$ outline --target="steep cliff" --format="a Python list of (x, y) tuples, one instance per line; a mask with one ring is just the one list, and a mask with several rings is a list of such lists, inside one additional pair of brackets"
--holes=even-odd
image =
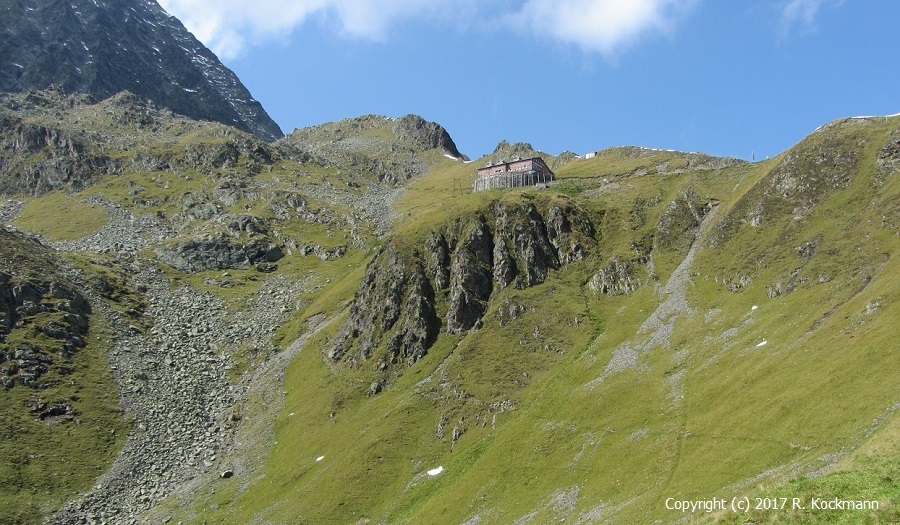
[[(531, 198), (515, 201), (496, 201), (486, 209), (456, 220), (420, 239), (422, 250), (408, 250), (405, 241), (392, 239), (371, 262), (350, 309), (348, 320), (327, 353), (333, 361), (347, 361), (358, 367), (374, 357), (377, 369), (384, 370), (391, 364), (403, 363), (411, 365), (425, 355), (441, 328), (454, 335), (479, 328), (493, 293), (508, 286), (523, 289), (543, 283), (550, 272), (585, 257), (596, 250), (596, 229), (589, 214), (579, 207), (567, 201), (535, 202)], [(439, 320), (437, 311), (446, 311), (445, 319)]]

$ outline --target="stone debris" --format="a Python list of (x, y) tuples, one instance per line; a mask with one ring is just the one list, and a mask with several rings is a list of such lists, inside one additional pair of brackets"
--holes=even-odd
[[(141, 515), (183, 483), (218, 467), (223, 478), (235, 473), (222, 462), (232, 444), (240, 417), (234, 411), (248, 393), (246, 383), (231, 384), (228, 371), (235, 367), (234, 355), (240, 349), (266, 357), (276, 350), (270, 340), (275, 331), (297, 307), (297, 299), (304, 290), (304, 283), (288, 281), (283, 275), (273, 274), (262, 278), (258, 294), (239, 312), (231, 312), (219, 297), (184, 284), (175, 287), (152, 263), (133, 257), (135, 253), (169, 233), (164, 224), (148, 217), (137, 218), (100, 200), (110, 211), (110, 221), (99, 233), (76, 242), (54, 243), (59, 250), (113, 251), (147, 301), (145, 317), (153, 326), (143, 331), (108, 305), (90, 286), (81, 286), (95, 311), (106, 318), (117, 335), (108, 356), (119, 390), (120, 402), (133, 426), (111, 469), (101, 476), (87, 495), (66, 505), (55, 518), (54, 523), (142, 523)], [(85, 279), (77, 270), (69, 268), (67, 277), (78, 284)]]

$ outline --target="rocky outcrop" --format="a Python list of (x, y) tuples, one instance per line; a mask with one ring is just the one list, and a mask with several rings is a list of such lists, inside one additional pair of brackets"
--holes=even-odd
[(275, 154), (270, 146), (248, 135), (236, 135), (228, 139), (215, 142), (202, 142), (190, 144), (185, 150), (183, 161), (186, 165), (203, 172), (210, 173), (215, 169), (234, 167), (243, 160), (246, 172), (253, 173), (259, 172), (262, 166), (272, 164)]
[(422, 253), (410, 249), (397, 239), (389, 241), (368, 266), (365, 276), (351, 306), (347, 321), (327, 354), (334, 361), (346, 361), (356, 366), (374, 358), (380, 371), (393, 363), (412, 364), (423, 356), (436, 338), (442, 324), (435, 312), (446, 309), (443, 327), (448, 333), (461, 333), (480, 327), (493, 293), (508, 286), (523, 288), (543, 283), (553, 269), (583, 258), (590, 253), (595, 242), (595, 228), (591, 219), (583, 210), (569, 203), (534, 203), (527, 200), (516, 202), (495, 202), (485, 210), (449, 223), (438, 231), (432, 231), (425, 235)]
[(808, 138), (789, 151), (782, 161), (773, 169), (768, 187), (777, 196), (792, 202), (804, 209), (809, 209), (832, 190), (845, 187), (850, 181), (851, 174), (856, 170), (861, 152), (855, 148), (848, 148), (841, 136), (827, 135), (823, 144), (816, 144)]
[(427, 171), (428, 167), (421, 154), (436, 149), (456, 158), (464, 158), (445, 129), (436, 123), (428, 122), (416, 115), (408, 115), (398, 119), (375, 115), (363, 116), (296, 130), (277, 143), (280, 151), (288, 158), (304, 157), (321, 165), (340, 165), (347, 170), (341, 174), (348, 178), (348, 184), (367, 186), (374, 182), (395, 186), (422, 175)]
[(450, 305), (447, 315), (447, 330), (451, 333), (459, 333), (473, 328), (480, 320), (487, 308), (487, 302), (492, 292), (494, 241), (493, 234), (488, 228), (484, 217), (478, 216), (467, 234), (454, 251), (450, 271), (450, 286), (449, 301)]
[(439, 232), (432, 231), (426, 237), (424, 255), (427, 274), (434, 284), (435, 289), (440, 290), (448, 289), (450, 282), (450, 249), (444, 235)]
[[(227, 207), (246, 194), (247, 179), (271, 165), (280, 156), (275, 148), (251, 135), (215, 124), (191, 121), (155, 106), (151, 101), (128, 92), (122, 92), (100, 102), (83, 95), (67, 95), (56, 89), (23, 94), (0, 94), (0, 194), (22, 194), (36, 196), (58, 189), (74, 192), (90, 186), (106, 174), (117, 175), (133, 171), (196, 172), (224, 177), (214, 193)], [(162, 129), (170, 131), (179, 139), (191, 136), (179, 144), (162, 147), (149, 141)], [(140, 188), (133, 188), (132, 202), (156, 205), (144, 201)]]
[[(869, 140), (866, 136), (866, 128), (871, 124), (864, 119), (843, 119), (823, 126), (786, 152), (781, 159), (763, 179), (741, 197), (718, 224), (711, 242), (718, 245), (726, 242), (746, 224), (754, 228), (764, 227), (785, 217), (791, 217), (796, 224), (802, 221), (828, 196), (849, 186), (853, 177), (858, 176)], [(875, 162), (876, 173), (873, 179), (873, 185), (881, 185), (894, 165), (891, 159), (897, 140), (896, 131), (890, 140), (881, 148)]]
[(887, 176), (896, 173), (900, 170), (900, 130), (896, 130), (891, 133), (890, 139), (881, 147), (875, 162), (878, 172), (874, 181), (879, 187), (884, 185)]
[(550, 270), (560, 268), (558, 253), (548, 237), (548, 230), (543, 217), (532, 204), (528, 203), (520, 206), (511, 207), (498, 204), (494, 206), (496, 236), (495, 243), (495, 256), (494, 267), (503, 271), (494, 273), (499, 285), (504, 286), (509, 284), (515, 279), (515, 288), (523, 288), (542, 283)]
[(225, 214), (218, 217), (216, 220), (230, 231), (237, 234), (246, 234), (251, 236), (260, 235), (265, 235), (269, 233), (269, 228), (268, 221), (263, 218), (254, 215), (238, 214)]
[(269, 199), (268, 206), (277, 219), (282, 220), (288, 220), (295, 218), (308, 222), (327, 224), (335, 221), (334, 215), (326, 209), (314, 209), (309, 206), (306, 198), (298, 192), (277, 191), (272, 193)]
[(25, 122), (18, 118), (0, 114), (0, 173), (5, 174), (0, 179), (0, 193), (5, 194), (17, 193), (38, 196), (55, 189), (65, 188), (75, 192), (92, 184), (96, 177), (106, 171), (109, 161), (105, 156), (86, 154), (83, 142), (66, 131)]
[(362, 283), (354, 298), (347, 321), (328, 353), (328, 357), (335, 361), (344, 360), (356, 365), (373, 358), (377, 358), (377, 368), (384, 370), (389, 364), (402, 362), (412, 364), (423, 356), (436, 338), (441, 325), (434, 308), (434, 292), (418, 256), (404, 255), (396, 244), (389, 244), (379, 252), (367, 267)]
[(654, 238), (655, 247), (662, 249), (677, 249), (685, 251), (690, 247), (694, 240), (704, 216), (711, 210), (709, 199), (702, 198), (693, 188), (687, 187), (680, 197), (672, 201), (666, 206), (659, 219)]
[(590, 248), (584, 244), (587, 239), (594, 239), (596, 231), (593, 223), (587, 214), (583, 213), (572, 204), (550, 204), (546, 217), (546, 227), (549, 242), (555, 247), (557, 256), (561, 264), (565, 265), (585, 258)]
[(426, 121), (418, 115), (407, 115), (395, 121), (394, 132), (398, 138), (411, 144), (416, 148), (421, 150), (440, 149), (446, 153), (458, 158), (464, 157), (458, 150), (454, 142), (447, 131), (437, 123)]
[(492, 162), (496, 162), (509, 161), (517, 157), (522, 158), (529, 158), (537, 156), (540, 154), (530, 143), (519, 142), (515, 143), (510, 143), (505, 140), (501, 140), (494, 149), (491, 155)]
[(32, 414), (39, 420), (49, 425), (53, 425), (68, 422), (74, 421), (78, 412), (64, 400), (59, 400), (55, 402), (46, 402), (34, 393), (26, 404)]
[(284, 255), (282, 249), (266, 237), (259, 237), (243, 242), (226, 235), (214, 235), (210, 234), (191, 239), (185, 242), (169, 247), (156, 248), (155, 252), (159, 260), (182, 272), (193, 273), (209, 270), (234, 269), (246, 269), (257, 263), (269, 263), (279, 261)]
[(613, 256), (608, 261), (604, 267), (595, 274), (588, 283), (588, 287), (594, 292), (601, 293), (612, 296), (631, 295), (637, 288), (640, 284), (640, 280), (636, 277), (636, 270), (633, 264), (619, 256)]
[(520, 142), (511, 143), (505, 140), (501, 140), (497, 145), (489, 157), (488, 163), (499, 163), (508, 162), (518, 158), (525, 159), (535, 157), (541, 157), (550, 169), (554, 171), (579, 157), (572, 152), (566, 151), (554, 156), (535, 149), (530, 143)]
[[(88, 332), (91, 306), (74, 286), (42, 265), (37, 268), (8, 267), (0, 269), (0, 385), (11, 389), (16, 383), (38, 389), (48, 386), (43, 376), (52, 370), (56, 377), (69, 374), (68, 364), (74, 354), (86, 345), (85, 338)], [(0, 242), (3, 250), (28, 250), (42, 251), (46, 249), (19, 237), (15, 234), (0, 230)], [(36, 259), (13, 262), (4, 257), (3, 266), (17, 266), (23, 262), (29, 266), (40, 264)], [(15, 257), (28, 256), (16, 253)]]

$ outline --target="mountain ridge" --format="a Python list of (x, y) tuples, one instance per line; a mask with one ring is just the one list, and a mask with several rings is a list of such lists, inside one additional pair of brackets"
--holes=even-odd
[(270, 142), (284, 135), (282, 131), (232, 72), (226, 67), (176, 19), (168, 14), (153, 0), (85, 0), (42, 2), (31, 0), (5, 0), (0, 6), (3, 27), (0, 48), (0, 91), (18, 92), (55, 86), (67, 93), (85, 93), (102, 100), (126, 90), (148, 98), (158, 105), (192, 118), (212, 120), (235, 126)]

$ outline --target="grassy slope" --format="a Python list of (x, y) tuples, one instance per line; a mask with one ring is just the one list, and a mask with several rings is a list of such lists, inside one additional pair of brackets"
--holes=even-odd
[[(715, 220), (721, 220), (742, 196), (750, 196), (780, 160), (687, 174), (633, 176), (664, 162), (670, 169), (683, 167), (676, 154), (661, 151), (640, 159), (613, 153), (571, 163), (557, 170), (561, 183), (548, 194), (564, 193), (602, 218), (600, 257), (555, 273), (543, 285), (524, 291), (506, 290), (494, 296), (482, 330), (464, 337), (442, 334), (429, 354), (380, 395), (364, 397), (372, 374), (331, 369), (321, 356), (343, 317), (311, 340), (292, 365), (285, 381), (286, 403), (276, 423), (276, 442), (260, 479), (221, 479), (198, 488), (175, 514), (186, 521), (213, 523), (275, 522), (284, 523), (461, 523), (478, 517), (485, 523), (611, 520), (620, 523), (678, 520), (682, 515), (663, 509), (664, 499), (763, 494), (824, 494), (837, 486), (849, 498), (852, 486), (881, 491), (897, 501), (890, 482), (897, 465), (897, 422), (885, 412), (898, 398), (892, 319), (898, 318), (895, 250), (898, 237), (880, 227), (879, 207), (895, 208), (898, 180), (877, 191), (868, 184), (872, 173), (862, 173), (848, 188), (831, 193), (808, 219), (796, 225), (787, 217), (758, 228), (743, 227), (723, 246), (707, 246), (698, 252), (686, 290), (691, 312), (678, 318), (668, 344), (639, 355), (635, 366), (609, 375), (596, 384), (618, 347), (646, 339), (639, 327), (661, 302), (651, 278), (631, 297), (596, 297), (582, 285), (611, 254), (632, 255), (632, 241), (650, 236), (664, 207), (688, 187), (721, 201)], [(429, 174), (415, 182), (396, 206), (402, 217), (394, 232), (417, 246), (425, 233), (446, 221), (481, 209), (495, 199), (516, 199), (528, 189), (467, 194), (476, 165), (451, 161), (432, 151)], [(311, 315), (340, 312), (355, 291), (367, 253), (353, 249), (347, 258), (322, 265), (313, 259), (290, 258), (279, 264), (288, 275), (311, 277), (324, 287), (278, 336), (283, 345), (289, 343)], [(214, 176), (134, 173), (100, 183), (84, 193), (100, 193), (141, 212), (176, 212), (175, 201), (145, 208), (128, 199), (134, 184), (144, 185), (144, 196), (161, 197), (169, 191), (208, 191)], [(339, 180), (327, 169), (303, 174), (285, 163), (264, 176), (276, 186), (302, 178)], [(684, 257), (683, 249), (653, 252), (657, 280), (663, 285)], [(830, 463), (821, 459), (860, 450), (840, 463), (841, 474), (785, 484), (786, 480)], [(799, 268), (812, 279), (789, 293), (770, 300), (766, 288)], [(294, 224), (295, 233), (329, 246), (339, 243), (323, 225)], [(502, 327), (495, 314), (506, 300), (527, 306), (525, 315)], [(890, 127), (874, 124), (864, 132), (873, 138), (862, 163), (868, 166)], [(819, 257), (799, 262), (795, 246), (820, 237)], [(722, 280), (752, 273), (753, 282), (738, 293), (728, 291)], [(209, 291), (230, 295), (238, 308), (246, 286), (227, 291), (213, 286)], [(437, 477), (424, 474), (440, 464), (446, 470)], [(863, 211), (848, 223), (847, 207)], [(451, 444), (453, 427), (466, 431)], [(830, 282), (814, 285), (820, 274), (828, 274)], [(440, 421), (445, 421), (443, 440), (436, 437)], [(203, 274), (190, 279), (203, 288)], [(877, 427), (882, 415), (893, 423)]]
[[(103, 327), (95, 327), (103, 321), (98, 315), (90, 320), (94, 325), (89, 333), (91, 343), (80, 351), (74, 362), (73, 372), (58, 384), (37, 393), (20, 385), (2, 393), (0, 407), (0, 523), (34, 523), (57, 509), (68, 500), (89, 489), (94, 480), (107, 469), (124, 442), (126, 428), (104, 352), (110, 341)], [(35, 393), (44, 401), (66, 401), (78, 411), (79, 424), (48, 425), (28, 413), (26, 404)]]
[[(464, 338), (443, 334), (426, 358), (409, 369), (396, 385), (375, 397), (365, 399), (366, 375), (329, 370), (318, 351), (337, 330), (337, 323), (310, 343), (292, 366), (286, 381), (287, 400), (276, 428), (277, 441), (263, 478), (247, 486), (247, 480), (222, 480), (213, 493), (199, 494), (195, 508), (209, 524), (260, 521), (314, 523), (459, 523), (479, 517), (482, 523), (508, 523), (530, 517), (533, 523), (606, 519), (622, 523), (677, 520), (683, 516), (664, 509), (664, 499), (763, 494), (830, 494), (815, 487), (840, 487), (844, 498), (880, 492), (895, 467), (896, 446), (875, 423), (898, 398), (892, 319), (897, 319), (897, 261), (883, 256), (897, 248), (896, 235), (868, 223), (867, 215), (847, 225), (847, 214), (835, 212), (851, 203), (873, 200), (864, 213), (877, 220), (879, 198), (900, 192), (896, 184), (874, 192), (865, 173), (845, 189), (832, 192), (813, 215), (784, 238), (784, 221), (758, 229), (745, 228), (724, 247), (707, 247), (698, 253), (687, 289), (691, 312), (678, 318), (667, 348), (658, 346), (639, 356), (636, 367), (609, 375), (593, 388), (619, 344), (644, 340), (638, 328), (660, 302), (650, 283), (630, 297), (593, 297), (581, 290), (590, 269), (577, 266), (558, 273), (540, 287), (495, 295), (483, 329)], [(585, 189), (575, 197), (604, 212), (603, 253), (626, 252), (630, 239), (652, 228), (628, 225), (636, 198), (659, 195), (661, 204), (648, 209), (647, 224), (653, 225), (665, 204), (689, 185), (721, 200), (718, 219), (780, 161), (773, 161), (706, 173), (620, 179), (615, 190)], [(416, 182), (398, 208), (413, 219), (400, 224), (397, 233), (415, 239), (446, 219), (483, 206), (501, 193), (453, 194), (454, 179), (466, 179), (470, 166), (440, 161), (428, 177)], [(767, 287), (797, 267), (795, 245), (826, 232), (819, 256), (804, 267), (812, 276), (829, 271), (830, 283), (803, 285), (780, 297), (767, 298)], [(834, 454), (852, 453), (868, 437), (881, 440), (874, 458), (844, 461), (847, 473), (781, 486), (782, 481), (827, 465)], [(750, 253), (766, 254), (750, 285), (737, 293), (726, 290), (723, 279), (744, 270)], [(502, 327), (492, 315), (504, 300), (514, 300), (539, 311)], [(606, 159), (578, 162), (576, 175), (611, 177), (634, 170), (631, 164), (619, 170)], [(541, 353), (515, 343), (536, 326), (561, 352)], [(684, 254), (655, 254), (659, 282), (664, 284)], [(467, 430), (455, 443), (435, 437), (438, 423), (446, 416), (445, 434), (457, 424)], [(875, 137), (863, 160), (869, 165), (888, 128), (867, 130)], [(457, 390), (457, 399), (434, 395), (441, 379)], [(506, 399), (516, 406), (512, 412), (491, 411), (488, 403)], [(441, 464), (445, 471), (430, 478), (424, 472)], [(871, 304), (881, 305), (874, 314), (864, 315)]]
[[(96, 313), (90, 316), (90, 328), (85, 338), (87, 346), (79, 350), (65, 366), (69, 371), (63, 376), (60, 365), (54, 367), (40, 379), (48, 388), (36, 390), (18, 384), (11, 388), (0, 390), (0, 523), (36, 523), (57, 509), (68, 500), (89, 489), (94, 480), (107, 469), (124, 442), (127, 429), (105, 353), (111, 344), (110, 330), (103, 317)], [(13, 275), (22, 278), (41, 280), (56, 279), (56, 263), (34, 246), (4, 234), (0, 255), (4, 268), (13, 268)], [(58, 349), (59, 341), (51, 340), (36, 330), (50, 313), (39, 313), (33, 323), (14, 330), (6, 336), (5, 351), (24, 341), (38, 347)], [(37, 419), (29, 410), (35, 398), (48, 403), (66, 403), (76, 411), (76, 422), (51, 425)]]
[[(892, 212), (900, 185), (894, 176), (883, 188), (872, 184), (872, 167), (866, 167), (846, 188), (827, 197), (800, 229), (786, 223), (747, 233), (735, 242), (766, 242), (765, 237), (776, 236), (781, 253), (773, 249), (769, 257), (791, 261), (801, 269), (800, 276), (832, 275), (830, 283), (802, 285), (792, 293), (770, 300), (759, 298), (772, 306), (754, 331), (757, 338), (769, 340), (761, 359), (748, 359), (759, 351), (745, 351), (749, 356), (734, 356), (722, 364), (753, 372), (741, 377), (740, 386), (751, 385), (753, 391), (770, 392), (768, 398), (761, 395), (746, 397), (743, 388), (732, 387), (733, 393), (745, 399), (737, 407), (749, 427), (752, 422), (766, 436), (799, 451), (789, 456), (791, 460), (826, 466), (829, 453), (850, 454), (830, 476), (795, 481), (773, 492), (790, 497), (839, 497), (851, 499), (879, 497), (884, 507), (877, 513), (759, 513), (753, 517), (759, 523), (784, 523), (895, 522), (900, 508), (900, 492), (893, 481), (897, 467), (897, 444), (896, 401), (900, 392), (895, 372), (899, 364), (896, 340), (891, 335), (897, 317), (900, 286), (896, 280), (900, 265), (894, 256), (900, 243), (895, 232), (882, 228), (883, 218)], [(896, 126), (896, 118), (886, 124), (868, 122), (866, 133), (880, 140), (870, 140), (863, 166), (872, 166), (876, 149), (887, 137), (888, 124)], [(822, 238), (818, 250), (825, 255), (802, 265), (789, 249), (811, 238)], [(772, 281), (782, 277), (786, 265), (764, 261), (760, 273)], [(764, 414), (755, 414), (754, 406), (769, 406)], [(772, 480), (767, 480), (760, 488), (773, 489)], [(725, 261), (724, 265), (745, 264), (745, 261)], [(722, 266), (723, 261), (709, 261), (710, 266)], [(848, 125), (842, 132), (851, 134), (855, 131)]]
[(73, 202), (70, 196), (61, 191), (57, 191), (37, 199), (28, 199), (22, 213), (11, 223), (16, 227), (38, 233), (47, 238), (54, 241), (79, 239), (93, 233), (101, 228), (106, 220), (106, 212), (97, 206), (80, 202)]

